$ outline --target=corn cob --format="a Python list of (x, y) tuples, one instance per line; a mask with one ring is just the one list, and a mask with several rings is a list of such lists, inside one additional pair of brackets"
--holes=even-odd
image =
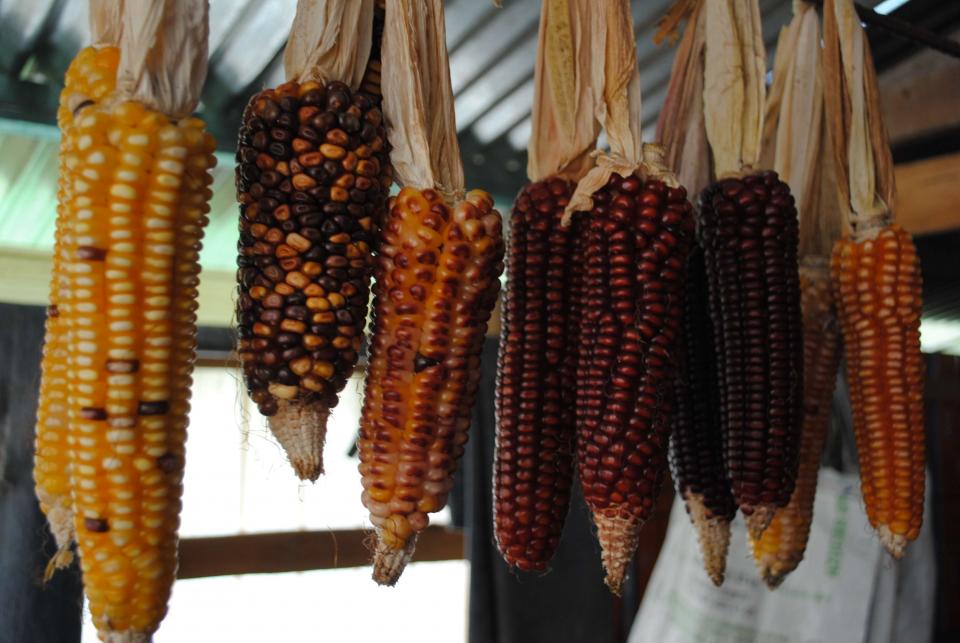
[(832, 279), (846, 354), (847, 372), (860, 465), (861, 485), (868, 518), (887, 550), (896, 558), (900, 558), (908, 541), (916, 539), (921, 526), (923, 513), (925, 440), (923, 416), (923, 368), (919, 337), (920, 317), (922, 305), (919, 261), (910, 235), (896, 223), (881, 229), (874, 237), (861, 240), (846, 238), (835, 244), (832, 260)]
[(452, 209), (436, 191), (404, 188), (393, 202), (384, 226), (376, 271), (373, 329), (359, 440), (364, 505), (368, 508), (378, 539), (374, 563), (374, 579), (381, 584), (394, 585), (412, 554), (418, 533), (428, 526), (427, 514), (443, 508), (453, 482), (452, 477), (466, 441), (474, 399), (479, 383), (480, 356), (487, 324), (498, 293), (503, 254), (500, 216), (486, 192), (474, 191)]
[(719, 392), (723, 382), (717, 368), (714, 335), (707, 303), (707, 281), (703, 252), (699, 245), (694, 245), (687, 260), (684, 299), (684, 311), (677, 354), (678, 369), (675, 384), (676, 407), (670, 444), (671, 472), (679, 494), (684, 500), (687, 511), (696, 529), (706, 572), (716, 586), (723, 584), (730, 534), (730, 524), (736, 513), (736, 505), (732, 496), (722, 457), (722, 437), (719, 420)]
[(803, 261), (800, 270), (803, 315), (804, 385), (803, 427), (802, 431), (797, 479), (793, 494), (787, 506), (777, 510), (770, 524), (759, 540), (751, 539), (752, 554), (764, 580), (771, 589), (777, 587), (790, 572), (796, 569), (803, 557), (809, 535), (819, 469), (831, 413), (832, 401), (840, 355), (840, 340), (826, 262), (820, 259), (810, 258)]
[(605, 187), (593, 195), (593, 211), (581, 221), (585, 229), (585, 274), (582, 290), (580, 373), (576, 394), (578, 467), (585, 498), (597, 525), (609, 587), (619, 594), (626, 568), (638, 542), (639, 529), (650, 514), (659, 493), (667, 463), (667, 451), (673, 405), (672, 385), (675, 369), (675, 342), (682, 312), (683, 272), (693, 230), (692, 210), (683, 188), (670, 188), (661, 180), (613, 174)]
[(237, 155), (237, 189), (241, 206), (237, 314), (239, 329), (239, 348), (247, 389), (302, 479), (315, 480), (322, 472), (322, 451), (327, 417), (357, 362), (366, 315), (372, 264), (371, 246), (386, 206), (391, 177), (387, 143), (377, 96), (363, 92), (351, 92), (346, 84), (333, 80), (327, 84), (290, 82), (252, 97), (246, 110)]
[(797, 212), (788, 186), (770, 171), (718, 181), (705, 189), (700, 200), (701, 229), (709, 283), (711, 316), (717, 337), (718, 363), (723, 375), (720, 399), (725, 462), (734, 498), (745, 517), (751, 535), (757, 539), (769, 523), (776, 508), (786, 506), (792, 493), (797, 470), (801, 420), (802, 348), (800, 297), (797, 255), (798, 249)]
[(503, 301), (496, 399), (497, 426), (494, 483), (494, 511), (495, 533), (500, 552), (508, 563), (523, 570), (543, 570), (557, 548), (569, 504), (574, 434), (575, 355), (577, 339), (567, 335), (577, 317), (571, 312), (567, 284), (571, 269), (571, 229), (560, 226), (562, 217), (573, 190), (573, 184), (558, 177), (526, 185), (517, 197), (511, 217), (507, 289)]
[[(69, 305), (60, 299), (69, 297), (68, 276), (63, 269), (63, 250), (65, 231), (64, 215), (70, 181), (62, 152), (58, 182), (58, 213), (50, 290), (50, 304), (47, 311), (36, 433), (34, 474), (38, 499), (42, 510), (47, 517), (58, 548), (58, 553), (50, 562), (46, 574), (47, 579), (58, 568), (69, 565), (72, 560), (70, 549), (73, 539), (73, 512), (70, 494), (69, 457), (67, 439), (68, 426), (67, 317)], [(90, 48), (82, 49), (68, 68), (57, 114), (58, 124), (63, 133), (73, 128), (75, 115), (109, 95), (114, 89), (120, 50), (114, 47)]]
[(112, 101), (81, 111), (72, 130), (65, 131), (66, 203), (61, 214), (70, 238), (64, 242), (64, 269), (69, 275), (69, 411), (71, 442), (70, 461), (77, 540), (86, 590), (94, 622), (103, 641), (146, 641), (164, 616), (174, 576), (191, 369), (194, 353), (200, 239), (207, 217), (214, 143), (199, 119), (185, 118), (176, 122), (135, 102)]

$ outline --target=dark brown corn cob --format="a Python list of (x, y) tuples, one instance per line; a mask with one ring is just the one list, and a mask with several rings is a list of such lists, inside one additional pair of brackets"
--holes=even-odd
[(707, 281), (703, 250), (695, 244), (687, 259), (683, 317), (677, 353), (676, 404), (670, 446), (671, 471), (678, 493), (684, 500), (688, 514), (696, 529), (706, 572), (716, 586), (723, 584), (730, 534), (730, 524), (737, 511), (724, 466), (720, 420), (719, 392), (722, 383), (717, 364), (713, 327), (709, 314)]
[(792, 493), (797, 471), (800, 435), (802, 386), (802, 337), (798, 264), (798, 216), (789, 188), (772, 170), (719, 181), (705, 189), (700, 202), (701, 229), (711, 294), (711, 316), (719, 341), (720, 367), (723, 371), (721, 401), (724, 455), (733, 494), (746, 519), (751, 536), (758, 538), (771, 520), (775, 509), (786, 505)]
[(368, 510), (378, 538), (374, 562), (374, 579), (381, 584), (394, 585), (412, 554), (418, 533), (428, 526), (428, 514), (444, 508), (458, 459), (462, 455), (480, 376), (480, 357), (487, 325), (499, 291), (499, 276), (503, 268), (503, 245), (500, 216), (486, 192), (474, 191), (452, 209), (436, 191), (404, 188), (394, 200), (383, 228), (382, 242), (377, 260), (373, 329), (359, 441), (364, 504)]
[(609, 588), (619, 594), (626, 568), (636, 548), (640, 528), (649, 515), (658, 496), (666, 468), (675, 370), (675, 344), (682, 311), (683, 279), (686, 258), (693, 233), (692, 209), (682, 187), (670, 188), (663, 181), (614, 174), (605, 187), (593, 195), (593, 212), (579, 218), (585, 240), (585, 275), (581, 295), (581, 375), (577, 389), (577, 447), (578, 467), (584, 495), (596, 521)]
[(810, 258), (803, 261), (800, 270), (803, 317), (804, 392), (803, 420), (798, 473), (794, 491), (787, 506), (777, 510), (772, 521), (761, 537), (750, 541), (754, 558), (763, 579), (771, 589), (778, 587), (783, 579), (799, 565), (803, 558), (811, 526), (818, 474), (832, 408), (832, 401), (840, 355), (840, 337), (830, 285), (829, 271), (826, 260), (821, 258)]
[(832, 261), (832, 279), (842, 331), (859, 461), (862, 491), (868, 517), (890, 555), (900, 559), (908, 541), (916, 539), (922, 523), (925, 481), (925, 439), (923, 415), (923, 366), (919, 337), (922, 302), (920, 264), (910, 234), (894, 223), (883, 228), (874, 238), (858, 241), (846, 237), (835, 245)]
[(271, 416), (270, 425), (301, 478), (315, 480), (322, 472), (322, 449), (326, 420), (357, 361), (366, 315), (372, 263), (371, 248), (385, 207), (392, 174), (378, 97), (364, 92), (351, 92), (346, 84), (334, 81), (326, 84), (291, 82), (255, 95), (245, 110), (237, 154), (237, 187), (241, 210), (238, 266), (239, 297), (237, 304), (239, 347), (247, 389), (262, 414)]
[(575, 367), (576, 338), (567, 336), (571, 327), (568, 284), (571, 267), (571, 227), (561, 227), (562, 217), (575, 185), (558, 177), (526, 185), (518, 195), (511, 216), (507, 288), (503, 300), (496, 397), (497, 432), (494, 477), (494, 517), (496, 542), (506, 562), (523, 570), (544, 570), (557, 547), (568, 508), (573, 471)]

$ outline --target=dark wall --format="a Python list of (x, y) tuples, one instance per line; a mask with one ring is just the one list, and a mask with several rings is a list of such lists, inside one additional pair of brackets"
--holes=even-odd
[(60, 571), (44, 586), (42, 579), (46, 563), (55, 552), (55, 546), (36, 501), (32, 476), (33, 446), (44, 316), (44, 308), (0, 304), (0, 643), (72, 643), (80, 640), (82, 606), (80, 575), (76, 567)]

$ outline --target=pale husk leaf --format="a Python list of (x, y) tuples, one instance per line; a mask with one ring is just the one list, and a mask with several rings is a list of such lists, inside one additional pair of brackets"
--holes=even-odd
[(443, 4), (441, 0), (391, 0), (386, 7), (383, 43), (382, 86), (388, 137), (392, 147), (391, 159), (397, 183), (421, 189), (436, 188), (449, 203), (463, 199), (464, 180), (457, 135), (445, 37)]
[(706, 133), (712, 149), (715, 173), (718, 178), (742, 174), (758, 165), (763, 131), (765, 81), (765, 58), (759, 10), (756, 0), (712, 0), (704, 4), (706, 39), (705, 61), (704, 108)]
[[(629, 0), (611, 0), (594, 7), (592, 31), (592, 70), (597, 118), (606, 131), (611, 150), (609, 154), (596, 152), (596, 166), (581, 179), (565, 210), (564, 225), (568, 224), (574, 212), (592, 209), (592, 195), (606, 185), (613, 173), (627, 176), (635, 173), (645, 175), (646, 170), (642, 167), (645, 155), (642, 140), (640, 80), (637, 66), (631, 7)], [(662, 150), (651, 148), (647, 155), (655, 159), (654, 167), (649, 168), (650, 174), (662, 175), (674, 185), (675, 179), (664, 166)]]
[(124, 0), (89, 0), (89, 24), (91, 36), (91, 44), (96, 47), (115, 46), (119, 45), (123, 23), (122, 16)]
[(825, 90), (841, 211), (858, 233), (871, 235), (888, 222), (895, 195), (892, 159), (883, 122), (876, 82), (876, 75), (866, 37), (851, 0), (827, 0), (824, 4), (824, 24)]
[(297, 8), (290, 34), (284, 53), (284, 66), (287, 80), (325, 82), (336, 80), (346, 83), (355, 90), (359, 87), (369, 60), (373, 36), (374, 0), (298, 0)]
[(577, 182), (594, 164), (589, 153), (594, 149), (599, 130), (599, 124), (594, 115), (594, 88), (590, 75), (590, 59), (591, 27), (590, 14), (591, 0), (545, 0), (542, 4), (536, 65), (532, 119), (532, 133), (528, 153), (528, 175), (531, 180), (538, 181), (551, 176), (559, 176)]
[(794, 2), (794, 20), (781, 32), (774, 69), (774, 80), (768, 97), (765, 121), (763, 167), (772, 167), (790, 186), (796, 200), (800, 221), (800, 256), (828, 256), (835, 241), (839, 238), (841, 219), (835, 196), (824, 190), (836, 190), (832, 158), (826, 132), (819, 17), (814, 6), (804, 2)]
[(686, 187), (690, 195), (697, 195), (710, 183), (711, 171), (710, 151), (706, 136), (703, 107), (705, 31), (705, 21), (702, 3), (697, 3), (692, 10), (675, 56), (665, 100), (658, 120), (656, 138), (665, 148), (665, 164), (676, 172), (680, 184)]
[(208, 0), (125, 0), (122, 9), (122, 32), (120, 38), (121, 52), (117, 83), (117, 93), (120, 98), (136, 100), (172, 118), (187, 117), (197, 106), (207, 71), (208, 29)]

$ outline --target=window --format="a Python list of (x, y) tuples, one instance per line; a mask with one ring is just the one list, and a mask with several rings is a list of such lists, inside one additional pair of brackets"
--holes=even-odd
[[(360, 642), (389, 640), (450, 642), (466, 639), (468, 562), (459, 560), (411, 564), (396, 588), (380, 588), (371, 580), (369, 567), (290, 573), (216, 577), (177, 581), (168, 614), (155, 638), (156, 643), (229, 642), (233, 643), (320, 640)], [(369, 527), (366, 511), (360, 502), (361, 487), (356, 458), (348, 456), (358, 425), (362, 395), (362, 376), (351, 377), (329, 422), (325, 458), (326, 473), (314, 485), (299, 482), (260, 415), (245, 394), (237, 370), (220, 367), (200, 367), (195, 370), (187, 456), (181, 538), (299, 530), (351, 529)], [(93, 643), (98, 639), (87, 612), (82, 642)], [(430, 520), (435, 524), (449, 524), (447, 509)]]

